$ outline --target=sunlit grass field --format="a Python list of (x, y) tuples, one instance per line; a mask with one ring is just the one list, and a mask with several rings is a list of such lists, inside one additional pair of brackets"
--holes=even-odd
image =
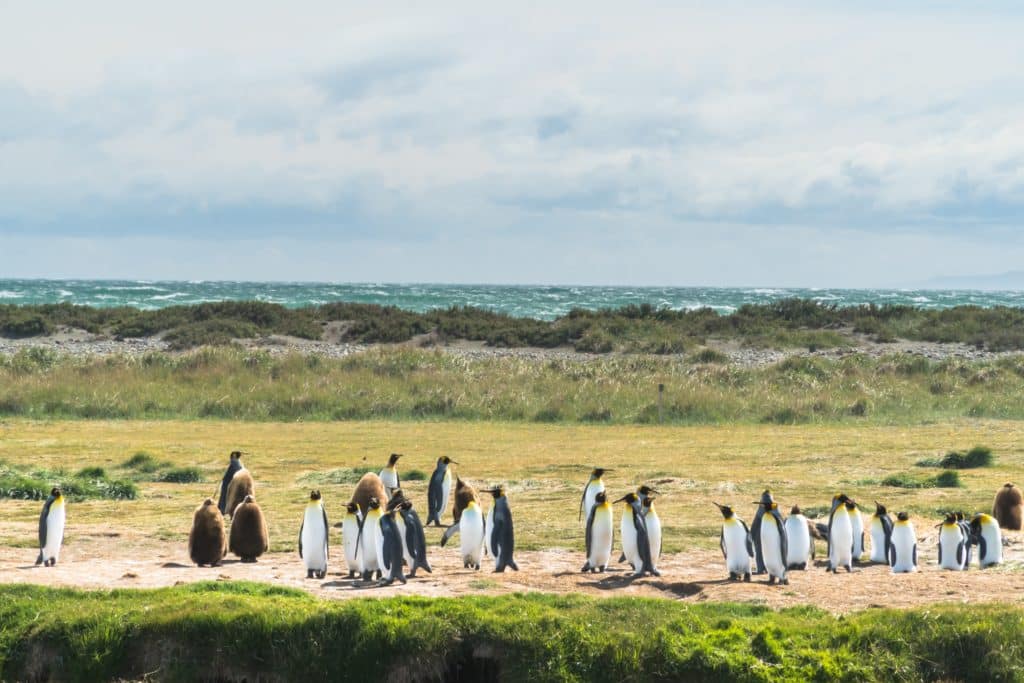
[[(69, 475), (85, 467), (102, 467), (110, 478), (139, 478), (137, 500), (71, 500), (68, 536), (87, 526), (124, 525), (164, 539), (185, 542), (193, 508), (207, 496), (215, 496), (230, 450), (241, 449), (257, 483), (256, 497), (267, 515), (273, 551), (294, 549), (305, 499), (312, 486), (322, 490), (332, 521), (338, 521), (356, 475), (346, 468), (382, 467), (391, 451), (405, 454), (399, 471), (419, 470), (429, 476), (438, 455), (448, 455), (459, 462), (456, 472), (475, 485), (505, 483), (516, 522), (517, 545), (522, 548), (577, 547), (582, 543), (582, 529), (577, 519), (581, 490), (593, 465), (614, 469), (605, 480), (615, 498), (641, 483), (651, 483), (662, 493), (657, 505), (666, 527), (665, 551), (675, 553), (693, 545), (707, 549), (717, 545), (720, 515), (711, 502), (732, 503), (749, 520), (759, 491), (770, 486), (785, 509), (796, 502), (811, 513), (824, 513), (833, 493), (842, 488), (871, 512), (874, 499), (932, 521), (944, 510), (988, 510), (997, 487), (1019, 479), (1024, 461), (1024, 422), (965, 420), (919, 426), (837, 425), (753, 425), (662, 427), (645, 425), (593, 426), (485, 422), (363, 421), (324, 423), (248, 423), (228, 421), (35, 421), (15, 419), (0, 423), (0, 460), (17, 468), (62, 469)], [(890, 474), (924, 478), (941, 472), (915, 463), (981, 444), (993, 449), (995, 466), (959, 471), (962, 488), (906, 489), (880, 485)], [(141, 450), (170, 467), (197, 467), (205, 480), (200, 483), (157, 483), (122, 465)], [(37, 520), (40, 502), (0, 499), (0, 518), (30, 524)], [(426, 480), (403, 482), (422, 515), (426, 505)], [(20, 539), (6, 538), (0, 541), (20, 546)]]

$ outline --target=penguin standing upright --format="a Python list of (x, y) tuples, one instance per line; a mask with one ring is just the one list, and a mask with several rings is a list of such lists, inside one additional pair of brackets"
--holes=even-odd
[(853, 562), (860, 562), (864, 552), (864, 530), (863, 519), (856, 503), (851, 500), (847, 500), (845, 504), (851, 523), (851, 530), (853, 542), (852, 555)]
[(876, 501), (876, 509), (870, 520), (871, 549), (870, 562), (889, 563), (889, 549), (893, 527), (893, 523), (885, 507)]
[(586, 545), (586, 560), (581, 572), (604, 572), (611, 558), (613, 539), (613, 510), (611, 505), (607, 500), (606, 494), (603, 490), (596, 493), (587, 520), (585, 539)]
[(326, 576), (329, 553), (329, 525), (320, 490), (312, 490), (310, 494), (299, 533), (299, 555), (303, 560), (307, 570), (307, 578), (322, 578)]
[(661, 522), (660, 518), (654, 506), (655, 498), (649, 495), (642, 502), (642, 510), (647, 528), (648, 533), (652, 567), (657, 571), (657, 563), (660, 558), (662, 549), (662, 540), (663, 536)]
[(940, 530), (938, 548), (938, 563), (941, 568), (956, 571), (962, 571), (966, 569), (966, 559), (967, 555), (966, 542), (963, 529), (958, 522), (954, 513), (948, 513), (943, 522), (937, 525)]
[(255, 496), (255, 486), (254, 479), (250, 471), (246, 468), (242, 467), (231, 478), (227, 491), (227, 496), (224, 514), (233, 518), (235, 510), (246, 498)]
[(594, 468), (585, 487), (581, 498), (579, 518), (584, 521), (589, 519), (591, 509), (595, 503), (596, 497), (598, 493), (605, 491), (605, 485), (603, 481), (603, 475), (611, 470), (600, 468)]
[(361, 563), (362, 577), (364, 581), (372, 580), (375, 573), (378, 579), (381, 575), (381, 566), (379, 550), (382, 545), (382, 541), (379, 522), (381, 515), (380, 502), (378, 498), (373, 497), (369, 500), (367, 513), (361, 521), (356, 549), (357, 557)]
[(42, 507), (39, 523), (38, 536), (40, 551), (35, 563), (37, 565), (54, 566), (59, 558), (66, 520), (65, 500), (60, 489), (55, 486)]
[(394, 495), (394, 491), (400, 488), (400, 478), (397, 471), (397, 465), (398, 459), (402, 457), (402, 454), (392, 453), (385, 467), (380, 471), (379, 476), (382, 482), (388, 497)]
[(407, 533), (407, 529), (405, 521), (401, 513), (401, 507), (406, 501), (404, 494), (401, 489), (394, 489), (388, 502), (385, 509), (385, 513), (394, 511), (396, 513), (394, 519), (396, 525), (402, 542), (403, 558), (406, 565), (412, 570), (415, 566), (415, 540), (410, 541), (410, 537)]
[(451, 477), (450, 464), (458, 464), (447, 456), (443, 456), (438, 459), (436, 467), (431, 477), (428, 488), (428, 513), (426, 525), (429, 526), (433, 522), (435, 526), (442, 526), (441, 518), (447, 505), (451, 487)]
[(788, 569), (805, 570), (808, 562), (814, 557), (815, 553), (814, 545), (807, 518), (803, 515), (798, 505), (794, 505), (789, 516), (785, 521), (785, 528), (787, 539), (787, 551), (786, 564)]
[(760, 575), (766, 572), (761, 545), (761, 525), (763, 516), (770, 509), (774, 501), (771, 491), (767, 489), (763, 491), (760, 501), (755, 503), (759, 506), (750, 525), (750, 530), (755, 552), (755, 574)]
[(222, 515), (226, 512), (228, 500), (228, 489), (231, 481), (235, 474), (240, 470), (245, 469), (241, 461), (241, 457), (244, 453), (236, 450), (231, 452), (229, 456), (229, 464), (222, 479), (219, 497), (217, 506)]
[(745, 522), (736, 517), (732, 507), (713, 503), (723, 514), (723, 522), (720, 538), (720, 543), (730, 580), (751, 581), (750, 560), (754, 557), (755, 553), (749, 530)]
[(479, 569), (484, 546), (485, 532), (485, 519), (477, 500), (471, 500), (463, 512), (460, 521), (460, 529), (461, 555), (465, 568)]
[(768, 585), (774, 584), (776, 580), (783, 585), (789, 585), (787, 568), (788, 546), (788, 540), (784, 521), (778, 509), (777, 503), (773, 502), (768, 507), (762, 502), (758, 502), (759, 507), (766, 507), (762, 520), (760, 533), (762, 553), (765, 568), (769, 576)]
[(633, 577), (640, 577), (649, 574), (660, 577), (660, 572), (654, 568), (652, 561), (649, 534), (639, 498), (636, 493), (630, 493), (614, 502), (624, 502), (624, 511), (620, 531), (622, 540), (623, 552), (634, 570)]
[(266, 522), (259, 505), (255, 502), (252, 495), (247, 495), (243, 501), (236, 507), (233, 515), (229, 541), (230, 551), (239, 556), (242, 562), (255, 562), (257, 558), (267, 551), (269, 547), (269, 542)]
[(486, 539), (485, 544), (495, 561), (495, 572), (502, 573), (507, 566), (518, 572), (518, 567), (513, 557), (514, 547), (514, 531), (511, 513), (504, 487), (500, 485), (486, 491), (493, 496), (494, 502), (487, 516), (485, 527)]
[(962, 511), (955, 513), (956, 520), (961, 529), (965, 544), (964, 570), (968, 569), (971, 562), (972, 552), (972, 547), (975, 541), (971, 528), (970, 522)]
[(422, 523), (417, 513), (413, 508), (412, 500), (404, 499), (399, 509), (399, 513), (405, 529), (406, 544), (413, 559), (408, 576), (415, 578), (417, 569), (421, 568), (432, 574), (432, 569), (427, 558), (427, 549), (425, 535)]
[(349, 502), (346, 507), (346, 511), (342, 526), (343, 545), (348, 572), (348, 579), (362, 574), (363, 570), (357, 551), (362, 517), (357, 502)]
[(976, 513), (971, 520), (971, 532), (979, 548), (978, 557), (979, 566), (983, 568), (997, 564), (1002, 561), (1002, 542), (1000, 526), (993, 516), (983, 513)]
[(828, 564), (828, 570), (835, 574), (840, 566), (846, 568), (847, 572), (852, 572), (853, 550), (853, 531), (851, 519), (846, 504), (849, 500), (844, 494), (840, 494), (838, 502), (834, 509), (830, 518), (828, 544), (829, 549)]
[(454, 502), (452, 510), (453, 524), (448, 527), (442, 535), (440, 544), (443, 548), (454, 534), (459, 532), (461, 516), (463, 512), (471, 501), (475, 501), (479, 507), (483, 505), (477, 494), (475, 488), (457, 476), (454, 492)]
[(889, 548), (889, 564), (893, 573), (904, 573), (917, 571), (917, 543), (915, 530), (907, 512), (899, 512), (891, 533)]
[(194, 511), (193, 524), (189, 534), (188, 545), (190, 559), (198, 566), (208, 565), (212, 567), (219, 565), (227, 553), (228, 545), (223, 516), (212, 498), (208, 498)]
[(992, 516), (996, 518), (1001, 528), (1011, 530), (1021, 530), (1024, 519), (1024, 493), (1014, 484), (1007, 482), (997, 493), (994, 500)]
[(365, 472), (357, 483), (352, 496), (351, 501), (357, 504), (360, 512), (361, 518), (365, 518), (370, 508), (370, 501), (375, 498), (378, 502), (387, 500), (387, 494), (383, 482), (377, 474), (372, 472)]
[(379, 522), (379, 552), (382, 571), (386, 572), (382, 579), (381, 585), (392, 585), (396, 579), (403, 584), (408, 583), (403, 573), (403, 543), (402, 536), (397, 523), (397, 514), (394, 508), (380, 515)]

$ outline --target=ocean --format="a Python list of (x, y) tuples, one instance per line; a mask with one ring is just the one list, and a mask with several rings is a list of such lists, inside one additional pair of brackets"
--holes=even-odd
[(999, 305), (1024, 307), (1024, 291), (776, 288), (666, 287), (412, 284), (194, 281), (33, 280), (0, 279), (0, 304), (35, 304), (64, 302), (100, 307), (129, 306), (144, 309), (226, 300), (253, 300), (277, 303), (291, 307), (342, 301), (392, 305), (417, 311), (460, 305), (470, 305), (520, 316), (549, 319), (563, 315), (573, 308), (597, 309), (644, 303), (678, 310), (708, 307), (727, 314), (745, 303), (763, 304), (786, 298), (798, 297), (845, 306), (863, 304), (907, 304), (924, 308), (944, 308), (966, 304), (988, 307)]

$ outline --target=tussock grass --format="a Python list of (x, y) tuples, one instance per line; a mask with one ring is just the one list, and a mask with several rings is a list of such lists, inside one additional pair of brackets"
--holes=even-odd
[(105, 499), (112, 500), (132, 500), (138, 497), (138, 490), (133, 482), (109, 478), (103, 468), (94, 466), (87, 466), (72, 475), (62, 468), (53, 470), (14, 465), (0, 461), (0, 498), (38, 501), (48, 497), (53, 487), (58, 486), (69, 500)]
[(194, 483), (204, 481), (203, 475), (198, 468), (192, 467), (183, 467), (181, 468), (172, 468), (160, 473), (154, 477), (154, 481), (166, 483)]
[(937, 475), (928, 477), (920, 477), (906, 473), (901, 473), (888, 476), (881, 480), (880, 484), (884, 486), (908, 489), (943, 488), (958, 488), (964, 486), (957, 472), (947, 470)]
[[(89, 359), (43, 354), (38, 362), (23, 359), (21, 353), (0, 362), (0, 416), (100, 419), (226, 419), (252, 421), (402, 419), (486, 420), (620, 424), (715, 424), (719, 423), (822, 424), (841, 422), (908, 424), (962, 418), (1024, 419), (1024, 358), (1012, 358), (989, 362), (937, 361), (902, 355), (880, 357), (848, 356), (837, 360), (795, 356), (772, 366), (752, 368), (712, 363), (692, 364), (687, 358), (619, 355), (583, 360), (504, 357), (475, 359), (435, 350), (379, 349), (336, 359), (295, 354), (277, 357), (264, 352), (209, 348), (181, 355), (156, 353), (134, 358), (119, 356)], [(658, 384), (666, 385), (660, 412), (658, 406)]]
[(702, 605), (633, 598), (598, 599), (537, 594), (494, 597), (466, 596), (455, 599), (391, 598), (380, 600), (321, 601), (297, 591), (249, 583), (200, 583), (161, 590), (89, 592), (14, 585), (0, 588), (0, 679), (137, 680), (154, 671), (166, 681), (196, 680), (216, 672), (217, 679), (294, 678), (297, 673), (314, 671), (325, 680), (348, 680), (356, 671), (360, 680), (415, 680), (440, 679), (566, 681), (678, 680), (756, 681), (849, 681), (1016, 680), (1024, 660), (1024, 609), (1000, 605), (942, 605), (919, 611), (873, 610), (836, 617), (808, 606), (775, 611), (762, 606), (733, 604)]

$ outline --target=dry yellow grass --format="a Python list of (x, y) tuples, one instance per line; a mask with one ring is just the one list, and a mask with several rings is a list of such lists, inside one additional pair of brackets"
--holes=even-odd
[[(735, 504), (747, 520), (754, 511), (753, 501), (765, 485), (773, 489), (785, 512), (795, 502), (806, 508), (826, 506), (835, 490), (844, 489), (870, 511), (876, 498), (893, 511), (907, 509), (920, 518), (922, 528), (944, 509), (988, 510), (995, 490), (1006, 481), (1019, 481), (1024, 458), (1024, 422), (968, 421), (918, 426), (718, 426), (714, 427), (576, 426), (493, 423), (418, 422), (258, 423), (196, 421), (95, 421), (41, 422), (16, 420), (0, 423), (0, 459), (13, 464), (76, 470), (85, 466), (102, 466), (113, 476), (128, 475), (117, 467), (140, 449), (177, 465), (200, 467), (207, 481), (199, 484), (141, 483), (139, 501), (84, 501), (70, 505), (68, 538), (113, 524), (126, 526), (160, 539), (185, 542), (193, 508), (205, 497), (215, 495), (231, 449), (249, 451), (245, 461), (257, 480), (257, 498), (267, 514), (273, 550), (294, 548), (308, 486), (299, 481), (302, 476), (343, 467), (382, 466), (391, 452), (403, 452), (402, 470), (418, 469), (430, 474), (437, 456), (447, 454), (459, 462), (458, 473), (475, 484), (506, 483), (516, 523), (517, 541), (521, 548), (580, 547), (583, 532), (577, 518), (580, 492), (593, 464), (615, 469), (605, 480), (616, 498), (639, 483), (652, 482), (663, 494), (657, 505), (666, 528), (665, 551), (678, 552), (691, 543), (707, 549), (717, 544), (720, 516), (710, 501)], [(916, 461), (981, 444), (994, 449), (996, 467), (960, 472), (965, 488), (904, 490), (864, 482), (897, 473), (935, 473), (913, 465)], [(22, 545), (21, 533), (33, 534), (40, 503), (0, 499), (0, 518), (5, 523), (0, 545)], [(338, 521), (352, 486), (319, 483), (333, 521)], [(409, 481), (404, 486), (425, 519), (426, 481)], [(431, 529), (428, 537), (435, 541), (440, 532)]]

